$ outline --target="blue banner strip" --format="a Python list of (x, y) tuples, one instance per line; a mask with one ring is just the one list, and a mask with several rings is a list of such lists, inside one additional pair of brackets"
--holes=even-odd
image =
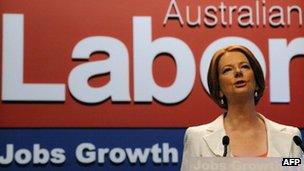
[[(125, 171), (130, 170), (179, 170), (182, 158), (183, 140), (185, 129), (0, 129), (0, 169), (4, 168), (7, 170), (38, 170), (42, 169), (47, 170), (123, 170)], [(302, 138), (304, 135), (304, 129), (302, 129)]]

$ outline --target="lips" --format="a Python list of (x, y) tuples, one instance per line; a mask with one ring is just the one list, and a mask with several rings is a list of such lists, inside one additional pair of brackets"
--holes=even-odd
[(234, 83), (235, 87), (239, 88), (242, 87), (246, 86), (246, 82), (244, 80), (240, 80)]

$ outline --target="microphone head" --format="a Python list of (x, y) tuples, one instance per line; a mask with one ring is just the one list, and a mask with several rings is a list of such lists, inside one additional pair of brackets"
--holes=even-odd
[(222, 144), (225, 146), (229, 145), (230, 140), (228, 136), (226, 134), (222, 139)]
[(300, 137), (296, 135), (296, 136), (293, 137), (293, 140), (297, 146), (300, 146), (302, 143), (302, 141)]

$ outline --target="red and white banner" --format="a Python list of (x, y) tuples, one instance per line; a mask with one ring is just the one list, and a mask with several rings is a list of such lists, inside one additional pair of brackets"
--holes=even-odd
[(304, 4), (302, 0), (283, 1), (265, 0), (238, 1), (234, 0), (221, 1), (207, 0), (131, 0), (127, 1), (121, 0), (102, 1), (98, 0), (51, 0), (33, 0), (29, 1), (11, 0), (0, 2), (1, 22), (1, 85), (0, 127), (185, 127), (209, 122), (223, 112), (209, 97), (206, 82), (208, 66), (213, 53), (218, 49), (233, 44), (241, 44), (251, 49), (262, 65), (266, 79), (266, 88), (263, 98), (257, 107), (258, 111), (270, 119), (285, 124), (304, 127), (304, 68)]

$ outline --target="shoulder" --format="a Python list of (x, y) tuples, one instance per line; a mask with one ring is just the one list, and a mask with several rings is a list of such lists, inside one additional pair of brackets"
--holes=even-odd
[(192, 140), (203, 137), (207, 136), (212, 133), (214, 133), (220, 130), (222, 130), (224, 129), (223, 124), (223, 115), (218, 116), (216, 119), (209, 123), (196, 126), (189, 127), (186, 131), (185, 134), (185, 138), (189, 139), (187, 140)]
[(209, 127), (209, 124), (202, 124), (204, 125), (193, 126), (186, 129), (185, 135), (188, 140), (192, 140), (202, 136), (203, 135), (207, 132), (207, 128)]
[(274, 130), (278, 131), (282, 133), (293, 135), (298, 135), (300, 134), (300, 130), (297, 127), (281, 124), (271, 120), (264, 117), (265, 122), (268, 127)]

